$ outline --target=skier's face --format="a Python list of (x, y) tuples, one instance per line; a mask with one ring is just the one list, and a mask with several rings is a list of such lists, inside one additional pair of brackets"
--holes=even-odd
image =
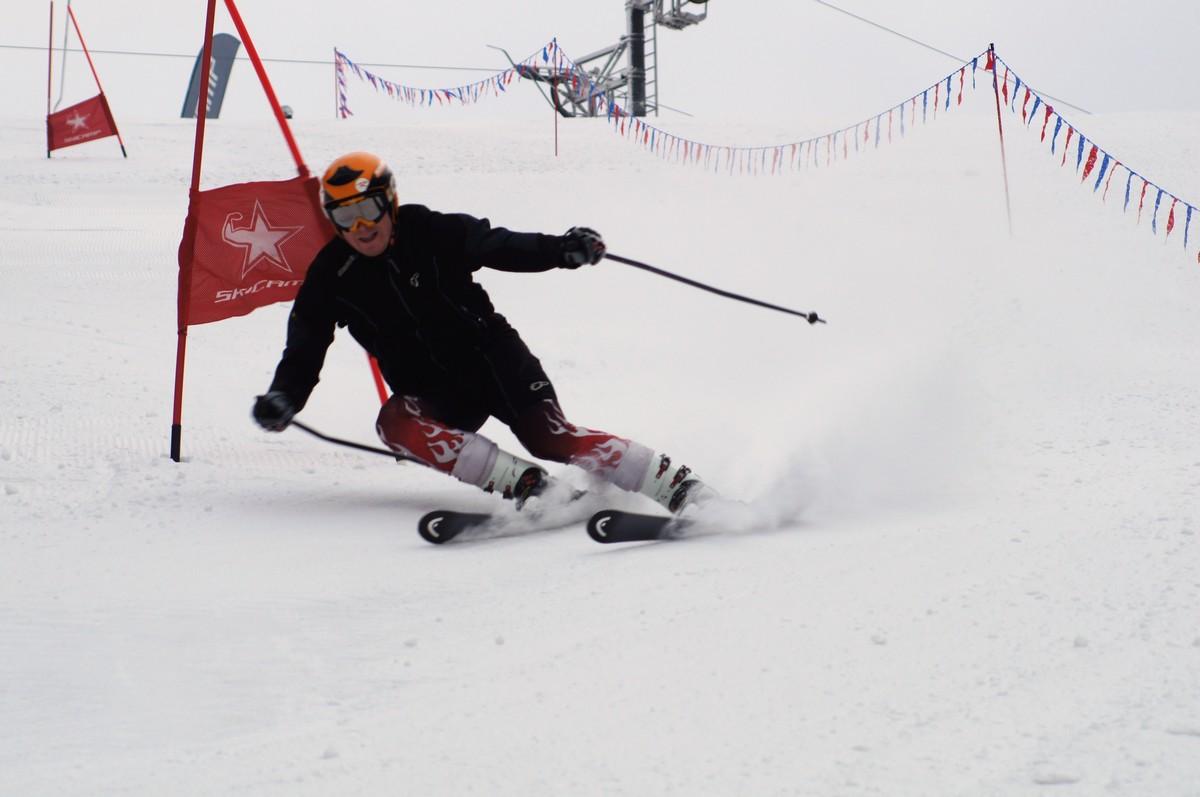
[(362, 255), (372, 257), (382, 254), (387, 247), (391, 237), (393, 224), (390, 214), (384, 214), (374, 225), (368, 226), (359, 224), (353, 232), (339, 231), (342, 236), (350, 246)]

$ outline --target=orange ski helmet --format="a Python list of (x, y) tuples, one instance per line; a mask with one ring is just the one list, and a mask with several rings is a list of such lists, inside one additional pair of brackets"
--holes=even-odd
[(384, 199), (394, 217), (398, 204), (393, 172), (379, 156), (365, 152), (351, 152), (334, 160), (325, 171), (321, 181), (322, 205), (327, 215), (337, 224), (337, 220), (332, 218), (334, 209), (340, 206), (351, 205), (369, 198)]

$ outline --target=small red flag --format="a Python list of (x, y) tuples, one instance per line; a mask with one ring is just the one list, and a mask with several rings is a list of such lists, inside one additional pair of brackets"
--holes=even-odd
[(1097, 160), (1098, 154), (1098, 148), (1094, 143), (1090, 150), (1085, 163), (1083, 174), (1081, 181), (1086, 180), (1087, 178), (1093, 170)]
[(1068, 133), (1064, 147), (1062, 160), (1059, 167), (1065, 165), (1067, 154), (1070, 144), (1074, 134), (1074, 129), (1068, 125)]
[(110, 136), (116, 135), (116, 126), (104, 95), (100, 93), (94, 97), (62, 110), (51, 114), (47, 117), (48, 149), (54, 150)]
[(1043, 127), (1042, 127), (1040, 140), (1044, 142), (1048, 122), (1054, 112), (1054, 107), (1048, 104), (1045, 107)]
[(332, 227), (318, 207), (318, 179), (297, 177), (289, 180), (241, 183), (201, 192), (191, 201), (179, 254), (182, 281), (190, 274), (190, 285), (180, 285), (187, 294), (187, 324), (207, 323), (246, 314), (261, 306), (294, 298), (314, 257), (333, 236)]

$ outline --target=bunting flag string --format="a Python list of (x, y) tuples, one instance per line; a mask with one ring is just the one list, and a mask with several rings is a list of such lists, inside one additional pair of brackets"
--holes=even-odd
[(340, 119), (353, 115), (347, 104), (345, 75), (348, 69), (361, 81), (368, 84), (377, 92), (414, 107), (441, 106), (456, 103), (464, 106), (475, 103), (488, 96), (499, 96), (506, 92), (513, 79), (529, 73), (540, 63), (547, 63), (550, 59), (550, 54), (558, 47), (553, 40), (516, 65), (500, 71), (487, 78), (458, 86), (443, 88), (425, 88), (394, 83), (373, 73), (352, 61), (346, 54), (335, 48), (335, 69), (338, 80), (338, 111)]
[(353, 115), (348, 106), (346, 79), (346, 61), (340, 52), (335, 48), (334, 52), (335, 56), (334, 60), (335, 66), (337, 100), (337, 108), (338, 118), (345, 119)]
[[(932, 91), (933, 119), (937, 119), (938, 105), (945, 112), (962, 103), (966, 89), (967, 68), (971, 70), (972, 81), (971, 90), (975, 90), (975, 74), (981, 54), (963, 63), (946, 76), (888, 109), (855, 124), (804, 140), (767, 146), (743, 147), (708, 143), (680, 137), (639, 119), (627, 124), (630, 115), (622, 106), (599, 89), (588, 74), (560, 50), (555, 59), (560, 66), (562, 79), (573, 87), (583, 86), (607, 105), (607, 120), (616, 132), (655, 155), (668, 161), (689, 164), (702, 164), (707, 171), (719, 172), (723, 167), (731, 174), (778, 175), (806, 167), (818, 168), (849, 158), (851, 139), (856, 153), (904, 138), (916, 126), (916, 100), (921, 99), (923, 125), (929, 121), (930, 92)], [(909, 123), (905, 125), (904, 114), (907, 105), (911, 116)]]
[[(1017, 113), (1015, 106), (1017, 92), (1024, 90), (1020, 112), (1027, 128), (1040, 107), (1044, 109), (1039, 142), (1044, 144), (1050, 119), (1056, 120), (1050, 139), (1050, 153), (1057, 155), (1061, 128), (1067, 129), (1058, 166), (1066, 167), (1068, 156), (1072, 155), (1076, 173), (1080, 174), (1080, 183), (1087, 183), (1094, 172), (1096, 176), (1091, 184), (1091, 193), (1098, 193), (1103, 182), (1102, 202), (1106, 203), (1110, 184), (1117, 172), (1123, 172), (1125, 179), (1122, 213), (1128, 214), (1135, 190), (1137, 194), (1135, 225), (1140, 225), (1146, 212), (1147, 195), (1152, 193), (1152, 206), (1149, 210), (1151, 234), (1157, 237), (1162, 226), (1164, 244), (1169, 240), (1177, 225), (1179, 212), (1183, 214), (1181, 242), (1184, 250), (1190, 253), (1191, 242), (1190, 227), (1195, 206), (1149, 179), (1100, 146), (1059, 113), (1047, 100), (1020, 78), (1002, 58), (996, 56), (996, 61), (1005, 68), (1002, 80), (1002, 96), (1009, 97), (1009, 82), (1013, 83), (1009, 108), (1011, 113)], [(1164, 224), (1160, 223), (1164, 199), (1169, 200)], [(1033, 99), (1029, 120), (1025, 120), (1025, 107)], [(1200, 250), (1195, 256), (1200, 263)]]
[[(849, 158), (851, 139), (855, 154), (904, 138), (915, 128), (917, 100), (921, 100), (921, 124), (930, 122), (931, 91), (934, 120), (940, 108), (944, 113), (965, 100), (967, 68), (971, 68), (972, 91), (976, 90), (975, 75), (981, 54), (959, 65), (952, 72), (895, 105), (857, 123), (807, 139), (774, 145), (746, 147), (707, 143), (681, 137), (636, 118), (598, 86), (588, 72), (572, 61), (553, 39), (523, 61), (484, 80), (452, 88), (421, 88), (393, 83), (355, 64), (346, 54), (334, 49), (338, 82), (338, 111), (341, 119), (351, 115), (346, 99), (345, 80), (347, 70), (376, 90), (416, 108), (457, 102), (463, 105), (506, 92), (513, 79), (530, 76), (539, 66), (544, 74), (548, 64), (558, 84), (570, 86), (574, 96), (587, 97), (590, 107), (603, 109), (606, 120), (615, 132), (663, 160), (686, 165), (697, 165), (716, 174), (725, 169), (729, 174), (780, 175), (806, 167), (819, 168)], [(907, 125), (904, 118), (906, 105), (911, 115)]]

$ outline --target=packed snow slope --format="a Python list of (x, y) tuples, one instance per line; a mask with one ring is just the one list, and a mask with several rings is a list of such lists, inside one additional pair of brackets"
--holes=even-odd
[[(948, 117), (846, 163), (776, 178), (717, 175), (656, 160), (594, 121), (563, 122), (555, 158), (549, 117), (499, 123), (464, 112), (430, 117), (400, 108), (390, 124), (296, 120), (300, 147), (314, 169), (347, 149), (374, 149), (395, 165), (403, 200), (483, 216), (509, 228), (558, 232), (580, 223), (603, 231), (611, 251), (829, 319), (825, 326), (724, 300), (615, 263), (532, 276), (481, 271), (480, 281), (542, 359), (573, 421), (633, 438), (685, 460), (727, 496), (751, 504), (725, 531), (659, 545), (596, 546), (578, 524), (556, 531), (441, 548), (420, 541), (414, 523), (431, 507), (489, 508), (495, 499), (426, 470), (323, 443), (296, 430), (270, 436), (249, 420), (252, 398), (267, 387), (284, 340), (286, 305), (190, 330), (181, 464), (167, 459), (175, 346), (176, 252), (186, 207), (193, 128), (183, 121), (126, 126), (127, 161), (111, 139), (44, 157), (41, 121), (6, 120), (0, 145), (0, 795), (413, 794), (1200, 795), (1200, 392), (1200, 269), (1176, 232), (1167, 243), (1079, 182), (1017, 125), (1007, 132), (1014, 235), (1009, 237), (991, 97), (982, 93)], [(1088, 117), (1086, 133), (1183, 197), (1200, 198), (1194, 115)], [(362, 352), (340, 333), (303, 420), (325, 432), (371, 444), (378, 403)], [(211, 123), (204, 185), (290, 176), (290, 159), (272, 123)], [(671, 121), (673, 131), (717, 143), (772, 144), (820, 131)], [(490, 421), (484, 433), (514, 448), (509, 430)]]

